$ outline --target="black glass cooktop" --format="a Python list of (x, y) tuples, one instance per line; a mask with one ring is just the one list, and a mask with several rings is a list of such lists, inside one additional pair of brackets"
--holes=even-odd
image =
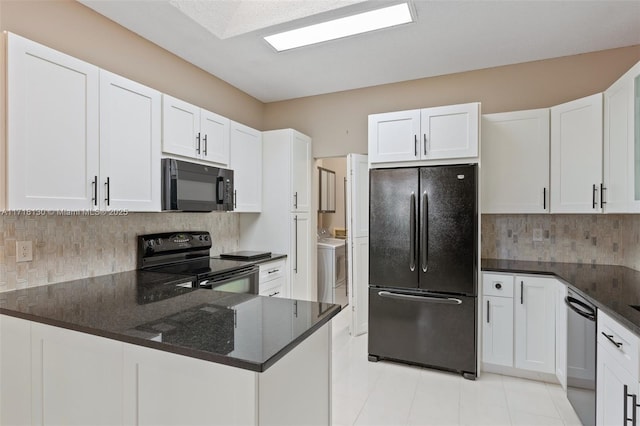
[(191, 275), (195, 276), (199, 279), (242, 269), (246, 267), (252, 267), (245, 262), (224, 259), (204, 258), (205, 259), (194, 260), (171, 264), (152, 268), (147, 270), (152, 272), (161, 273), (187, 275)]

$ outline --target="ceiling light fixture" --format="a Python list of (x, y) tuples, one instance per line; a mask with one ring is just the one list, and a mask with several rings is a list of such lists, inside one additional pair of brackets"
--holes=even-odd
[(284, 32), (265, 37), (263, 38), (279, 52), (287, 50), (367, 32), (413, 22), (413, 18), (408, 3), (403, 3), (379, 9), (345, 17)]

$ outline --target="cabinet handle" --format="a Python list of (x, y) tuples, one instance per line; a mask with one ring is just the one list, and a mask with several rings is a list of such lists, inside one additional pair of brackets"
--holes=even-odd
[(92, 199), (94, 206), (97, 206), (98, 191), (98, 187), (97, 176), (94, 176), (94, 179), (92, 183), (93, 191), (94, 195), (92, 198)]
[(418, 144), (417, 135), (414, 135), (414, 156), (417, 157), (418, 155)]
[(294, 218), (294, 222), (295, 234), (294, 232), (295, 240), (295, 256), (294, 271), (297, 275), (298, 271), (298, 223), (298, 219), (297, 214)]
[(596, 190), (597, 192), (596, 186), (597, 185), (593, 184), (592, 193), (592, 208), (595, 209), (597, 208), (596, 195)]
[(520, 301), (521, 305), (523, 304), (524, 298), (524, 293), (523, 288), (524, 284), (522, 280), (521, 282), (521, 286)]
[(280, 294), (279, 290), (278, 292), (274, 292), (274, 293), (268, 295), (268, 297), (272, 297), (276, 295)]
[[(624, 409), (623, 413), (624, 425), (625, 425), (630, 421), (632, 422), (632, 426), (636, 426), (637, 424), (636, 410), (639, 405), (637, 403), (637, 395), (628, 393), (628, 385), (624, 385), (624, 401), (623, 405)], [(628, 399), (630, 396), (632, 399), (631, 410), (632, 410), (631, 414), (631, 418), (628, 417), (628, 413), (629, 409), (628, 404)]]
[(547, 187), (543, 188), (543, 210), (546, 210), (546, 188)]
[(279, 269), (275, 269), (267, 272), (269, 273), (267, 274), (270, 274), (279, 272)]
[(298, 207), (298, 194), (296, 191), (294, 194), (294, 208), (297, 209)]
[(613, 335), (610, 335), (606, 334), (604, 331), (600, 333), (604, 336), (613, 344), (618, 348), (621, 348), (623, 345), (624, 344), (620, 342), (616, 342)]
[(424, 148), (423, 148), (425, 157), (427, 154), (427, 139), (426, 134), (423, 134), (423, 142)]
[(604, 208), (604, 204), (606, 204), (606, 202), (604, 199), (604, 191), (608, 189), (605, 187), (604, 186), (602, 182), (600, 185), (600, 207), (603, 208)]
[(491, 301), (487, 300), (487, 323), (490, 323), (490, 302)]
[(196, 143), (197, 141), (196, 148), (196, 153), (199, 154), (201, 153), (201, 147), (200, 132), (198, 132), (196, 138)]
[(204, 156), (207, 156), (207, 136), (205, 133), (204, 138)]
[(105, 183), (106, 187), (106, 196), (105, 200), (108, 207), (110, 204), (110, 179), (108, 176)]

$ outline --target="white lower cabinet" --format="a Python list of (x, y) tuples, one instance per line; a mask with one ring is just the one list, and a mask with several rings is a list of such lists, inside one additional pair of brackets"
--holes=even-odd
[[(556, 296), (555, 300), (556, 306), (555, 329), (555, 355), (556, 377), (564, 390), (566, 391), (567, 385), (567, 373), (568, 369), (567, 360), (568, 330), (568, 322), (567, 309), (565, 303), (565, 299), (567, 296), (567, 286), (558, 281), (556, 284)], [(585, 354), (589, 352), (585, 350)]]
[[(0, 316), (0, 424), (5, 425), (273, 425), (330, 425), (331, 419), (331, 324), (326, 324), (262, 373), (202, 360), (7, 316)], [(263, 315), (260, 311), (240, 307), (238, 311), (238, 327), (244, 315)], [(291, 324), (290, 315), (297, 315), (295, 308), (287, 314), (287, 323)]]
[(638, 403), (640, 397), (639, 390), (639, 361), (640, 339), (603, 312), (598, 310), (597, 358), (596, 411), (596, 424), (604, 426), (614, 426), (631, 424), (631, 419), (640, 417), (640, 407), (634, 406), (634, 402)]
[(513, 329), (514, 325), (513, 310), (513, 275), (484, 274), (483, 283), (484, 307), (485, 311), (483, 322), (483, 346), (482, 353), (484, 362), (509, 367), (513, 365)]
[(514, 301), (515, 321), (515, 367), (539, 372), (555, 374), (555, 287), (556, 279), (526, 276), (515, 276), (515, 291), (516, 297)]
[(552, 374), (556, 374), (556, 311), (556, 296), (558, 281), (553, 278), (503, 274), (483, 273), (483, 360), (485, 364), (510, 368), (514, 372), (518, 370)]
[(285, 259), (281, 259), (275, 261), (263, 263), (259, 265), (259, 294), (263, 296), (274, 297), (282, 297), (287, 298), (288, 296), (286, 281), (286, 263)]

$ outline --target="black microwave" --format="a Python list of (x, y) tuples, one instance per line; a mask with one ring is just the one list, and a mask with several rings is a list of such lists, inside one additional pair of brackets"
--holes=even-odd
[(172, 159), (162, 159), (162, 210), (169, 211), (201, 212), (220, 211), (232, 211), (234, 190), (233, 179), (233, 170)]

